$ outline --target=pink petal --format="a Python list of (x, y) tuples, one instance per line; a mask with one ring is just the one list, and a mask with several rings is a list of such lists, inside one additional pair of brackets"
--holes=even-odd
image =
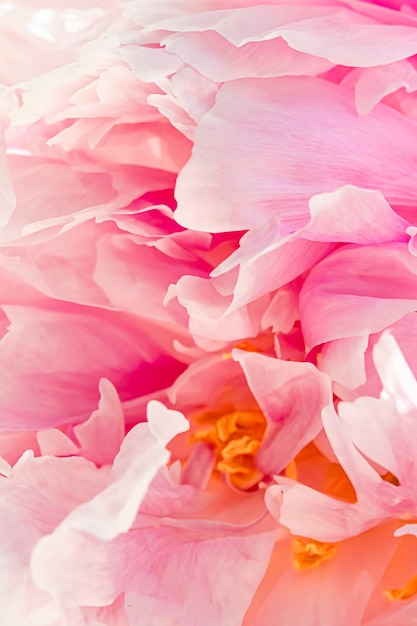
[(239, 274), (233, 290), (233, 300), (227, 309), (231, 312), (290, 282), (317, 263), (333, 250), (334, 246), (328, 244), (312, 242), (302, 238), (299, 232), (294, 236), (284, 237), (280, 236), (278, 229), (269, 224), (265, 228), (250, 230), (241, 240), (238, 250), (232, 254), (210, 274), (215, 278), (239, 267)]
[(380, 331), (415, 309), (417, 300), (413, 299), (417, 277), (417, 264), (415, 258), (410, 255), (405, 244), (398, 243), (360, 247), (349, 246), (339, 249), (315, 267), (307, 278), (300, 295), (300, 306), (302, 326), (307, 345), (314, 346), (335, 339), (346, 337), (362, 336)]
[(169, 400), (182, 410), (192, 411), (196, 412), (208, 406), (232, 405), (238, 410), (248, 410), (256, 407), (256, 402), (247, 386), (244, 374), (240, 365), (231, 358), (224, 358), (224, 354), (216, 354), (200, 358), (193, 363), (176, 379), (169, 391)]
[(351, 337), (336, 339), (324, 345), (321, 351), (321, 356), (319, 364), (320, 369), (328, 374), (332, 380), (352, 389), (358, 387), (366, 382), (365, 357), (365, 352), (368, 346), (369, 336), (362, 336), (360, 337)]
[(362, 70), (356, 83), (355, 88), (355, 99), (358, 112), (361, 116), (369, 113), (377, 103), (381, 101), (385, 96), (403, 88), (409, 93), (417, 90), (417, 73), (413, 65), (408, 60), (404, 60), (384, 66), (379, 66)]
[(228, 306), (231, 301), (231, 297), (224, 297), (217, 289), (216, 281), (211, 281), (200, 277), (186, 276), (181, 277), (175, 286), (168, 291), (168, 298), (176, 296), (180, 304), (186, 308), (189, 316), (189, 329), (197, 345), (208, 351), (215, 351), (223, 348), (226, 344), (244, 339), (248, 337), (255, 337), (260, 333), (261, 319), (270, 301), (269, 296), (265, 296), (237, 310), (228, 311)]
[[(92, 497), (103, 485), (106, 479), (106, 472), (95, 468), (91, 463), (79, 458), (65, 459), (44, 458), (35, 460), (28, 452), (13, 469), (8, 479), (1, 478), (0, 524), (2, 535), (7, 538), (2, 547), (2, 560), (0, 582), (0, 597), (2, 609), (2, 615), (8, 624), (16, 625), (26, 623), (32, 613), (36, 614), (39, 609), (50, 601), (50, 596), (34, 586), (30, 575), (29, 566), (32, 551), (38, 540), (45, 534), (52, 531), (62, 520), (73, 506)], [(56, 608), (46, 610), (47, 615), (58, 617)]]
[[(379, 397), (382, 387), (381, 379), (379, 378), (373, 357), (373, 349), (375, 345), (381, 338), (381, 333), (370, 335), (368, 346), (365, 353), (366, 382), (353, 391), (339, 386), (335, 387), (335, 392), (342, 400), (353, 400), (354, 398), (366, 395), (367, 396)], [(409, 338), (417, 332), (417, 316), (415, 311), (406, 315), (399, 320), (390, 325), (389, 330), (400, 348), (414, 376), (417, 375), (417, 361), (413, 343)], [(357, 358), (354, 358), (353, 354), (345, 353), (345, 367), (348, 367), (348, 361), (352, 364), (356, 363), (358, 371), (362, 369)], [(325, 371), (329, 371), (322, 358), (320, 365)], [(329, 347), (335, 342), (331, 342), (323, 347), (322, 354)], [(352, 343), (352, 340), (336, 340), (336, 343), (340, 341), (345, 342)]]
[[(159, 443), (150, 435), (147, 424), (140, 424), (128, 434), (115, 463), (108, 486), (94, 498), (74, 510), (51, 535), (40, 540), (34, 550), (31, 563), (32, 572), (37, 585), (51, 593), (63, 607), (104, 605), (113, 602), (123, 589), (126, 599), (126, 608), (130, 620), (136, 621), (139, 613), (159, 624), (192, 623), (212, 624), (216, 616), (238, 626), (267, 565), (275, 535), (269, 522), (265, 523), (258, 517), (262, 506), (262, 494), (251, 494), (245, 508), (243, 523), (216, 521), (216, 508), (223, 517), (228, 508), (235, 514), (235, 494), (225, 493), (200, 494), (189, 486), (173, 484), (166, 473), (160, 473), (151, 486), (133, 528), (126, 532), (133, 522), (133, 514), (139, 503), (143, 485), (159, 463), (158, 456), (162, 452), (166, 463), (163, 442), (185, 427), (185, 420), (177, 412), (169, 411), (156, 403), (149, 408), (150, 427), (160, 438)], [(191, 566), (197, 561), (204, 583)], [(235, 574), (230, 577), (230, 566)]]
[(163, 307), (163, 301), (169, 285), (176, 282), (185, 274), (193, 273), (198, 276), (207, 273), (207, 265), (196, 256), (191, 253), (186, 260), (179, 260), (165, 254), (153, 246), (141, 245), (134, 237), (120, 234), (101, 238), (97, 246), (97, 262), (94, 274), (95, 281), (107, 295), (112, 305), (117, 308), (136, 314), (140, 312), (141, 316), (171, 324), (184, 328), (187, 322), (187, 317), (184, 310), (178, 306)]
[[(417, 411), (412, 389), (417, 388), (417, 384), (392, 337), (385, 334), (374, 349), (376, 365), (380, 373), (384, 388), (380, 399), (365, 397), (357, 399), (352, 403), (342, 402), (338, 403), (338, 415), (330, 405), (321, 412), (326, 434), (335, 454), (356, 492), (357, 501), (353, 504), (336, 499), (305, 486), (281, 477), (277, 478), (280, 486), (269, 488), (265, 501), (272, 514), (278, 516), (281, 523), (288, 527), (292, 533), (328, 541), (335, 541), (361, 532), (380, 522), (405, 516), (413, 518), (417, 509), (415, 486), (417, 470), (413, 452), (416, 446), (415, 427)], [(388, 471), (397, 479), (391, 482), (382, 477)]]
[[(176, 626), (179, 622), (185, 626), (194, 626), (197, 620), (200, 626), (210, 626), (214, 623), (227, 624), (231, 626), (240, 626), (245, 612), (266, 568), (271, 548), (271, 535), (259, 535), (255, 537), (233, 536), (211, 540), (180, 542), (173, 544), (174, 537), (164, 533), (160, 538), (163, 542), (149, 567), (137, 568), (138, 574), (136, 584), (138, 591), (132, 590), (126, 595), (129, 605), (128, 614), (133, 624), (144, 617), (153, 620), (155, 626)], [(198, 562), (198, 573), (194, 568)], [(171, 556), (167, 560), (167, 550)]]
[[(415, 198), (414, 170), (404, 171), (404, 163), (412, 163), (416, 158), (417, 132), (406, 119), (384, 105), (377, 105), (368, 116), (360, 118), (356, 114), (351, 92), (316, 78), (292, 77), (264, 81), (253, 79), (239, 80), (224, 84), (219, 91), (216, 103), (199, 124), (191, 158), (179, 175), (176, 190), (178, 205), (175, 218), (186, 227), (216, 232), (260, 227), (272, 219), (285, 219), (294, 229), (308, 219), (307, 201), (314, 194), (331, 191), (342, 185), (351, 184), (366, 188), (380, 189), (386, 198), (407, 204)], [(236, 103), (245, 101), (245, 107), (239, 116), (235, 115)], [(328, 109), (332, 112), (332, 126), (328, 125)], [(388, 134), (383, 130), (388, 127), (393, 131)], [(349, 147), (340, 152), (341, 144)], [(314, 151), (315, 159), (309, 158)], [(249, 152), (253, 158), (247, 159)]]
[(293, 363), (271, 358), (258, 354), (235, 350), (232, 355), (242, 366), (249, 386), (267, 419), (268, 425), (261, 447), (256, 458), (256, 463), (260, 470), (269, 475), (281, 472), (302, 448), (315, 438), (322, 427), (320, 411), (330, 400), (330, 381), (309, 363)]
[(23, 431), (21, 432), (1, 432), (0, 437), (0, 453), (2, 461), (11, 465), (14, 465), (23, 454), (25, 452), (29, 450), (33, 451), (36, 456), (40, 455), (39, 446), (37, 440), (37, 433), (28, 431)]
[(100, 399), (98, 408), (87, 421), (74, 427), (73, 433), (79, 445), (74, 444), (65, 434), (56, 429), (38, 431), (37, 438), (42, 455), (66, 456), (71, 455), (81, 456), (93, 462), (98, 466), (111, 464), (119, 450), (124, 434), (124, 418), (122, 408), (116, 391), (109, 381), (102, 379), (99, 384), (100, 394)]
[(370, 244), (394, 241), (407, 241), (406, 229), (408, 225), (407, 221), (398, 216), (387, 202), (381, 192), (361, 189), (348, 184), (332, 192), (320, 194), (312, 197), (309, 202), (311, 221), (300, 233), (303, 238), (313, 241), (332, 242), (341, 242), (361, 244)]
[(3, 248), (3, 255), (2, 264), (25, 281), (49, 297), (61, 300), (93, 305), (109, 306), (109, 300), (93, 279), (97, 258), (96, 248), (101, 238), (112, 228), (110, 223), (104, 225), (97, 225), (95, 221), (91, 220), (56, 236), (52, 237), (46, 241), (24, 246), (12, 246)]
[[(103, 377), (111, 378), (123, 400), (151, 392), (158, 386), (162, 387), (170, 385), (184, 366), (164, 354), (151, 338), (150, 326), (142, 322), (141, 326), (132, 320), (128, 323), (124, 314), (108, 312), (99, 309), (79, 308), (66, 304), (55, 311), (32, 307), (8, 306), (4, 309), (10, 321), (9, 331), (0, 342), (0, 363), (3, 373), (0, 385), (1, 397), (2, 429), (9, 430), (43, 428), (65, 423), (69, 421), (77, 422), (86, 418), (97, 405), (99, 380)], [(17, 354), (24, 354), (24, 359), (16, 359)], [(32, 332), (35, 324), (37, 332)]]
[(291, 24), (283, 29), (277, 29), (277, 33), (283, 37), (289, 45), (299, 51), (325, 58), (336, 64), (360, 67), (366, 67), (391, 63), (416, 54), (415, 35), (415, 29), (407, 26), (394, 26), (390, 24), (376, 24), (366, 20), (362, 15), (336, 10), (328, 10), (329, 15), (313, 20)]
[(231, 311), (276, 289), (298, 277), (317, 263), (334, 249), (331, 243), (346, 242), (368, 244), (390, 241), (408, 241), (406, 231), (408, 223), (395, 213), (378, 191), (368, 191), (347, 185), (333, 192), (313, 196), (309, 202), (311, 218), (308, 224), (294, 233), (286, 236), (282, 232), (282, 226), (269, 223), (259, 229), (251, 230), (242, 237), (237, 250), (211, 272), (212, 277), (223, 275), (239, 266), (239, 274), (234, 289), (233, 301), (227, 310)]
[(364, 613), (372, 593), (378, 585), (386, 567), (395, 549), (395, 544), (391, 537), (392, 525), (374, 529), (365, 534), (345, 542), (337, 547), (337, 551), (333, 558), (314, 569), (305, 571), (296, 571), (291, 562), (290, 548), (287, 541), (278, 542), (266, 576), (243, 622), (244, 626), (292, 626), (297, 623), (307, 626), (333, 626), (337, 624), (344, 626), (362, 626)]
[(393, 337), (386, 333), (374, 348), (374, 359), (376, 368), (380, 377), (386, 394), (393, 398), (397, 409), (401, 413), (406, 413), (417, 408), (417, 382), (397, 344)]
[(56, 6), (47, 9), (41, 3), (38, 8), (31, 2), (23, 2), (18, 5), (12, 4), (5, 4), (2, 10), (1, 23), (1, 38), (3, 42), (4, 48), (0, 66), (0, 79), (3, 84), (11, 85), (19, 81), (28, 80), (34, 75), (43, 73), (72, 61), (78, 53), (83, 40), (87, 40), (96, 34), (97, 22), (103, 19), (103, 13), (81, 4), (77, 10), (73, 2), (71, 11), (65, 6), (60, 7)]
[[(81, 172), (63, 163), (51, 162), (26, 156), (9, 156), (9, 164), (13, 183), (17, 197), (16, 207), (8, 222), (7, 228), (2, 234), (3, 241), (7, 242), (19, 237), (29, 235), (43, 229), (60, 226), (71, 220), (73, 214), (87, 209), (96, 211), (101, 206), (110, 204), (118, 196), (111, 183), (111, 177), (104, 173)], [(65, 198), (62, 197), (62, 189), (66, 189)]]
[(196, 68), (203, 74), (213, 81), (222, 82), (228, 80), (251, 77), (261, 77), (266, 78), (289, 75), (317, 75), (331, 68), (332, 64), (325, 59), (311, 56), (293, 49), (281, 38), (259, 41), (250, 41), (241, 46), (237, 47), (215, 31), (190, 32), (166, 36), (163, 40), (167, 50), (177, 55), (185, 62)]
[(362, 14), (344, 8), (324, 6), (299, 6), (286, 4), (279, 6), (251, 6), (226, 10), (190, 14), (167, 19), (147, 27), (146, 31), (155, 30), (169, 30), (177, 32), (197, 32), (211, 30), (217, 32), (237, 47), (252, 41), (269, 40), (280, 36), (295, 50), (319, 57), (323, 57), (336, 64), (363, 67), (388, 64), (416, 54), (415, 30), (409, 26), (378, 23)]
[(12, 182), (10, 176), (6, 154), (6, 147), (4, 137), (4, 133), (0, 130), (0, 179), (1, 183), (0, 200), (0, 205), (1, 209), (0, 216), (0, 227), (4, 227), (7, 223), (15, 208), (16, 200)]
[(139, 424), (128, 433), (115, 460), (110, 474), (109, 485), (92, 500), (76, 509), (66, 518), (63, 529), (80, 530), (100, 539), (109, 540), (126, 531), (130, 528), (136, 516), (138, 508), (159, 468), (165, 465), (171, 455), (164, 447), (175, 435), (188, 429), (188, 421), (178, 412), (167, 409), (155, 400), (148, 405), (148, 414), (149, 424)]

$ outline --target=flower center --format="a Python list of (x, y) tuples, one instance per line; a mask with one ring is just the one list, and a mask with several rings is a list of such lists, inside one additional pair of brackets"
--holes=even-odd
[(304, 570), (316, 568), (324, 562), (331, 559), (335, 554), (337, 550), (337, 544), (317, 541), (306, 538), (298, 537), (293, 539), (293, 561), (295, 569), (300, 570)]
[(254, 411), (235, 411), (224, 414), (219, 417), (219, 412), (203, 412), (194, 418), (195, 423), (205, 428), (196, 432), (192, 437), (192, 442), (200, 441), (211, 447), (215, 453), (215, 469), (219, 472), (227, 475), (231, 484), (240, 489), (249, 489), (255, 485), (262, 479), (263, 475), (257, 468), (255, 464), (255, 456), (261, 444), (266, 427), (266, 420), (261, 412), (253, 410)]
[(384, 590), (384, 594), (387, 599), (392, 601), (403, 600), (407, 600), (417, 594), (417, 574), (407, 582), (403, 588), (399, 589)]

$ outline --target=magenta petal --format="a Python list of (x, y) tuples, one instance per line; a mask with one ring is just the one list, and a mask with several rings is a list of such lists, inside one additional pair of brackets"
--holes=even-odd
[(113, 386), (108, 380), (102, 379), (99, 384), (100, 394), (101, 395), (98, 408), (87, 421), (75, 426), (73, 430), (78, 446), (58, 429), (43, 430), (38, 432), (37, 438), (42, 455), (66, 456), (78, 455), (94, 462), (99, 466), (112, 463), (120, 448), (124, 435), (124, 420), (123, 411), (116, 391)]
[[(99, 380), (104, 377), (110, 378), (123, 400), (154, 391), (156, 386), (164, 387), (171, 383), (184, 367), (173, 359), (167, 356), (163, 350), (155, 344), (151, 336), (152, 324), (130, 320), (122, 313), (115, 313), (87, 307), (74, 307), (66, 303), (54, 310), (20, 306), (8, 306), (4, 309), (10, 321), (9, 331), (0, 341), (0, 364), (4, 373), (0, 382), (1, 396), (1, 422), (4, 430), (19, 430), (45, 428), (69, 422), (78, 422), (87, 418), (97, 405)], [(24, 359), (15, 359), (17, 354), (24, 354)], [(32, 332), (35, 324), (37, 332)], [(156, 369), (160, 375), (155, 376)]]

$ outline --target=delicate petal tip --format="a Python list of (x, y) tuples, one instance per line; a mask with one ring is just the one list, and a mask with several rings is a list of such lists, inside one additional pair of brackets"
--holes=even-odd
[(395, 530), (394, 535), (396, 537), (401, 537), (407, 535), (412, 535), (417, 537), (417, 524), (406, 524)]
[(168, 409), (164, 404), (156, 400), (152, 400), (148, 403), (147, 410), (147, 417), (150, 431), (161, 444), (165, 445), (170, 441), (178, 434), (185, 432), (190, 429), (190, 424), (183, 414), (178, 411), (172, 409)]
[(375, 365), (383, 385), (383, 395), (386, 397), (392, 396), (394, 400), (398, 411), (404, 413), (417, 408), (417, 381), (395, 339), (389, 331), (386, 331), (375, 345), (373, 351)]

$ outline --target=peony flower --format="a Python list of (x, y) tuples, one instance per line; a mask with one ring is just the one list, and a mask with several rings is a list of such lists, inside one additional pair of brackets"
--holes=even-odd
[(335, 626), (403, 626), (414, 624), (417, 599), (417, 519), (415, 449), (417, 400), (416, 319), (417, 6), (414, 1), (310, 0), (262, 4), (249, 0), (174, 0), (72, 3), (46, 8), (27, 0), (0, 7), (0, 28), (8, 53), (0, 64), (0, 456), (0, 525), (4, 541), (0, 551), (0, 622), (12, 626), (213, 626)]

